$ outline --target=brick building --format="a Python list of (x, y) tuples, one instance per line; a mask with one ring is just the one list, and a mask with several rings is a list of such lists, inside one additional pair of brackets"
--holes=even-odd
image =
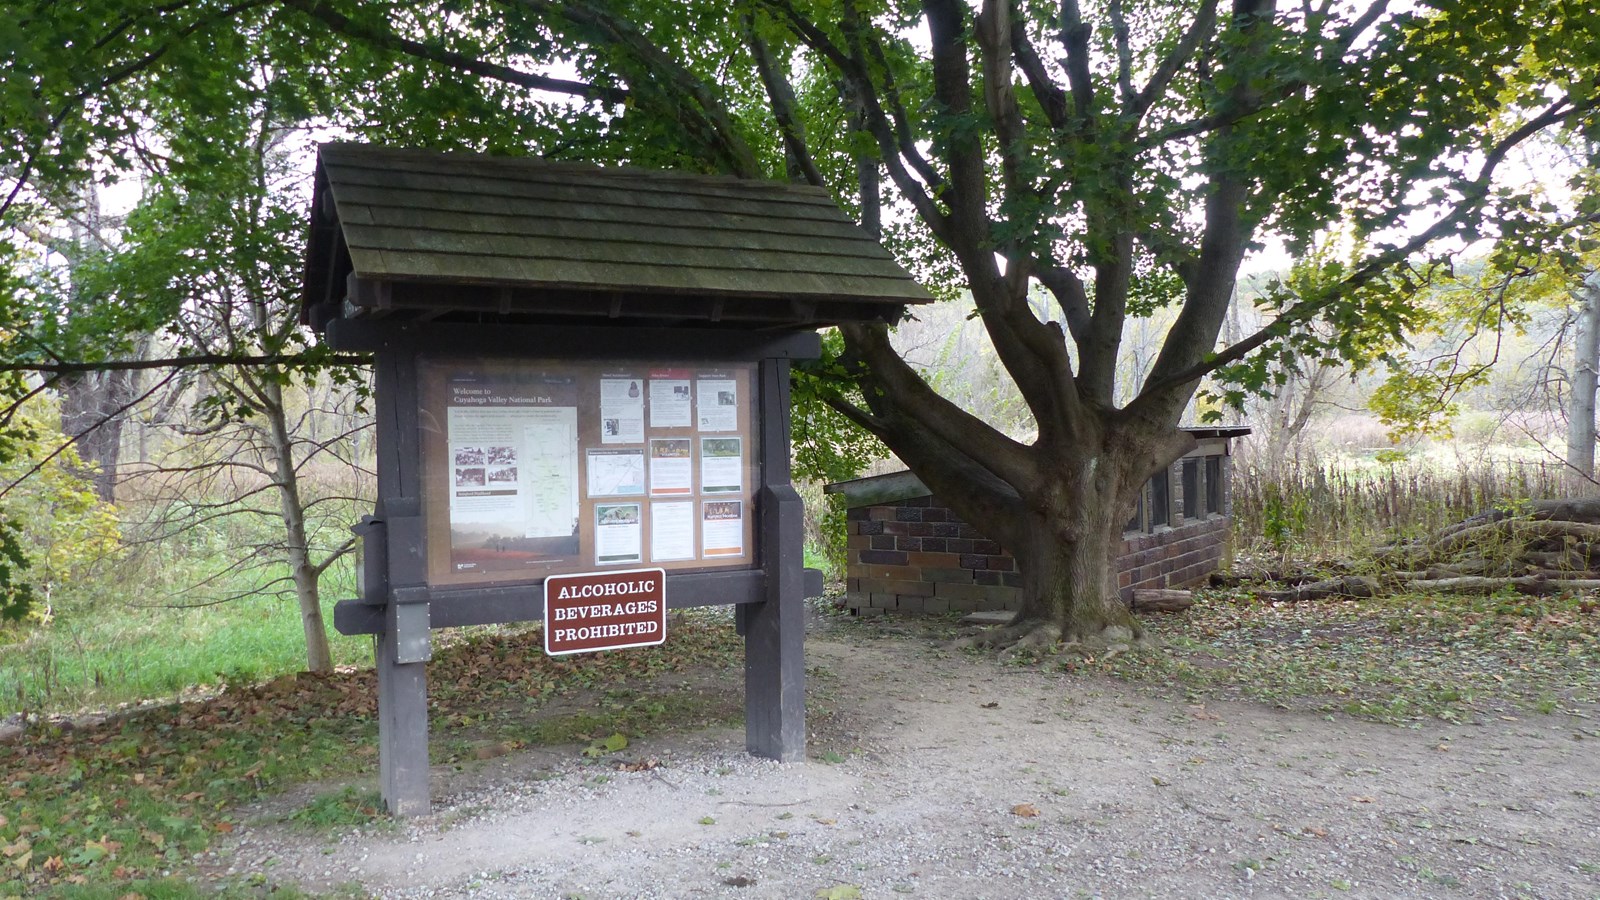
[[(1021, 577), (1009, 552), (944, 506), (914, 474), (905, 471), (829, 484), (825, 491), (843, 495), (847, 508), (847, 607), (862, 615), (893, 610), (916, 612), (980, 611), (1018, 609)], [(1199, 441), (1199, 447), (1147, 482), (1136, 512), (1124, 533), (1117, 563), (1119, 588), (1127, 601), (1135, 588), (1186, 587), (1197, 583), (1219, 566), (1230, 522), (1231, 439), (1250, 433), (1246, 427), (1188, 429)]]

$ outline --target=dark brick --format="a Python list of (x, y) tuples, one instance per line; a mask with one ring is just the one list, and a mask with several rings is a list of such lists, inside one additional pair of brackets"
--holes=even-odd
[(962, 583), (969, 584), (974, 582), (974, 571), (970, 569), (923, 567), (922, 572), (922, 580), (932, 583)]
[(859, 523), (859, 534), (866, 535), (876, 535), (884, 533), (883, 529), (884, 523), (881, 521), (868, 521)]
[(934, 524), (933, 536), (937, 537), (952, 538), (956, 538), (960, 536), (961, 525), (957, 523), (953, 523), (946, 522)]
[(874, 550), (861, 551), (860, 558), (862, 563), (874, 565), (888, 565), (903, 566), (908, 564), (908, 556), (906, 552), (893, 550)]
[(926, 552), (946, 552), (948, 549), (946, 539), (930, 537), (925, 537), (922, 541), (922, 550)]
[(864, 521), (869, 518), (868, 511), (869, 507), (855, 507), (847, 510), (846, 517), (846, 521)]
[(920, 551), (922, 548), (922, 538), (906, 536), (901, 536), (896, 539), (896, 549), (911, 551)]
[(894, 518), (894, 511), (892, 507), (882, 506), (869, 507), (869, 519), (874, 521), (891, 520)]
[(877, 535), (870, 538), (871, 545), (869, 550), (892, 550), (896, 549), (896, 538), (891, 535)]
[(987, 540), (974, 540), (973, 552), (977, 553), (992, 554), (999, 554), (1004, 551), (999, 544), (993, 541)]
[(883, 523), (884, 534), (909, 535), (910, 531), (911, 523), (896, 521), (887, 521)]
[(912, 507), (901, 507), (896, 509), (896, 520), (903, 522), (918, 522), (922, 521), (923, 509)]
[(923, 521), (928, 522), (944, 522), (950, 520), (950, 514), (947, 509), (940, 507), (931, 507), (923, 510)]
[(957, 538), (951, 538), (946, 540), (946, 549), (948, 552), (961, 553), (970, 553), (974, 552), (974, 543), (971, 539)]
[(960, 527), (960, 537), (978, 540), (986, 539), (985, 535), (972, 525), (963, 523)]
[(1011, 557), (999, 555), (990, 555), (987, 557), (988, 569), (996, 571), (1015, 571), (1015, 562)]
[(912, 536), (921, 537), (928, 537), (933, 535), (933, 524), (922, 522), (917, 522), (909, 524), (909, 532)]
[(960, 555), (960, 567), (975, 570), (988, 568), (988, 557), (985, 555), (968, 553)]
[(927, 582), (868, 578), (861, 581), (862, 590), (875, 594), (890, 594), (904, 596), (932, 596), (935, 592), (935, 585)]

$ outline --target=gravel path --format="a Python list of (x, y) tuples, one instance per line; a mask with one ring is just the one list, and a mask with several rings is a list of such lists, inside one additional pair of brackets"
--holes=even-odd
[[(808, 762), (782, 766), (744, 755), (741, 731), (721, 730), (637, 741), (614, 759), (584, 761), (574, 750), (529, 752), (495, 760), (469, 775), (436, 774), (436, 814), (386, 833), (312, 837), (274, 826), (244, 827), (220, 864), (318, 890), (356, 882), (378, 897), (525, 898), (833, 898), (1206, 897), (1600, 897), (1600, 712), (1407, 729), (1238, 703), (1197, 707), (1155, 698), (1123, 683), (1006, 666), (903, 639), (860, 640), (825, 634), (807, 641), (814, 728)], [(657, 767), (625, 772), (618, 763), (653, 760)]]

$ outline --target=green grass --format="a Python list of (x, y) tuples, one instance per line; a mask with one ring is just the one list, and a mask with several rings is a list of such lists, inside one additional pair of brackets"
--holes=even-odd
[[(214, 884), (202, 881), (193, 860), (240, 823), (241, 806), (308, 782), (369, 783), (376, 770), (375, 680), (370, 668), (328, 676), (286, 675), (261, 684), (233, 685), (216, 697), (134, 711), (104, 725), (66, 730), (38, 726), (18, 740), (0, 745), (0, 900), (12, 897), (119, 898), (132, 891), (148, 897), (297, 897), (264, 879)], [(543, 654), (540, 630), (485, 630), (439, 647), (429, 669), (433, 764), (463, 765), (543, 740), (587, 741), (620, 732), (632, 736), (737, 719), (741, 711), (740, 643), (725, 615), (696, 613), (675, 625), (664, 646), (554, 659)], [(289, 820), (320, 831), (382, 823), (370, 791), (341, 785), (319, 794), (286, 816)], [(618, 760), (610, 755), (594, 764), (608, 768)]]
[[(159, 608), (156, 597), (129, 597), (127, 603), (103, 602), (91, 611), (73, 615), (64, 614), (24, 635), (0, 633), (0, 639), (22, 637), (14, 643), (0, 645), (0, 716), (19, 711), (57, 711), (104, 706), (150, 698), (173, 698), (186, 688), (266, 679), (305, 668), (304, 636), (295, 600), (258, 595), (218, 605), (184, 609)], [(333, 602), (354, 593), (334, 586), (325, 595), (323, 607), (336, 663), (370, 663), (370, 639), (340, 636), (332, 630)]]

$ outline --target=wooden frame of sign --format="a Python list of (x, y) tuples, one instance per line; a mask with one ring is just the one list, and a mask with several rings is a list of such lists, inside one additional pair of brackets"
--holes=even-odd
[[(737, 628), (746, 640), (746, 745), (753, 754), (791, 762), (804, 756), (803, 619), (803, 508), (789, 477), (789, 362), (820, 352), (815, 333), (778, 335), (706, 329), (623, 329), (449, 325), (336, 320), (328, 324), (326, 340), (335, 349), (376, 354), (378, 497), (375, 515), (364, 521), (363, 597), (337, 605), (334, 624), (342, 634), (374, 634), (379, 641), (380, 787), (391, 813), (419, 815), (428, 810), (425, 663), (431, 655), (428, 628), (540, 620), (543, 580), (550, 575), (642, 564), (665, 568), (669, 608), (735, 603)], [(489, 488), (489, 442), (475, 439), (473, 415), (447, 402), (452, 386), (521, 396), (531, 391), (501, 392), (508, 381), (570, 378), (566, 399), (547, 391), (527, 399), (548, 400), (574, 424), (576, 531), (525, 549), (510, 546), (489, 555), (518, 557), (523, 564), (482, 570), (464, 550), (482, 550), (483, 540), (462, 541), (452, 530), (452, 501), (476, 487)], [(648, 461), (649, 441), (738, 439), (742, 453), (738, 483), (726, 475), (707, 485), (702, 449), (692, 445), (688, 492), (680, 495), (677, 474), (663, 478), (670, 492), (651, 495), (649, 472), (642, 487), (603, 485), (605, 497), (591, 496), (589, 450), (638, 449)], [(601, 381), (636, 379), (647, 401), (651, 371), (672, 382), (690, 375), (690, 409), (697, 412), (699, 395), (732, 384), (735, 422), (650, 425), (648, 401), (639, 428), (608, 436), (602, 414)], [(610, 499), (641, 506), (638, 554), (603, 561), (596, 552), (595, 510)], [(695, 503), (694, 556), (660, 560), (650, 505), (654, 502)], [(744, 508), (739, 537), (708, 548), (704, 518), (709, 504), (735, 504)], [(481, 449), (484, 457), (456, 455), (463, 448)], [(500, 472), (515, 465), (501, 452)]]
[[(820, 355), (818, 328), (849, 322), (896, 322), (910, 305), (933, 300), (875, 239), (846, 216), (824, 188), (771, 181), (333, 143), (318, 148), (300, 318), (334, 350), (374, 355), (378, 490), (374, 513), (355, 528), (363, 538), (360, 597), (335, 606), (335, 627), (344, 634), (374, 634), (379, 686), (380, 787), (390, 813), (407, 817), (429, 811), (425, 672), (433, 628), (540, 620), (547, 578), (596, 572), (663, 571), (667, 607), (731, 603), (745, 644), (746, 736), (752, 754), (794, 761), (804, 756), (803, 599), (822, 587), (802, 566), (802, 507), (789, 476), (789, 361)], [(602, 639), (616, 646), (656, 640), (656, 620), (617, 618), (661, 610), (655, 595), (610, 605), (591, 629), (571, 623), (590, 614), (561, 608), (577, 645)]]

